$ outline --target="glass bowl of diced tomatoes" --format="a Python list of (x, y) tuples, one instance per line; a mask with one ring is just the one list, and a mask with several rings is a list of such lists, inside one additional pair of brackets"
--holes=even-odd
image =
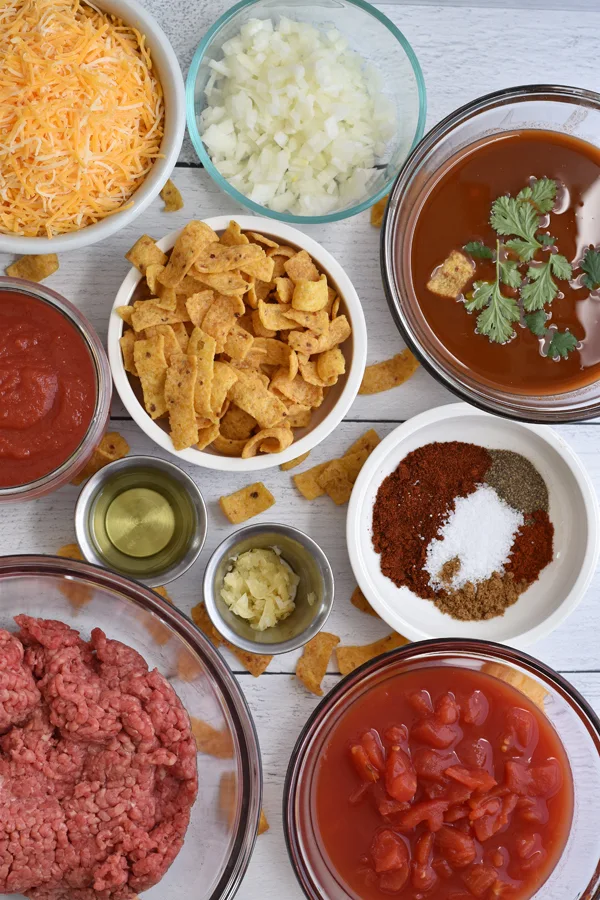
[(369, 662), (344, 678), (314, 711), (298, 740), (287, 773), (284, 796), (284, 828), (290, 858), (301, 887), (310, 900), (465, 900), (592, 900), (600, 897), (600, 719), (572, 685), (535, 658), (496, 643), (461, 640), (435, 640), (411, 644)]

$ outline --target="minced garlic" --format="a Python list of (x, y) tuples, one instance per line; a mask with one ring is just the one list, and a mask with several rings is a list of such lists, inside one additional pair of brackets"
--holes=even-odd
[(300, 579), (281, 556), (278, 548), (257, 548), (242, 553), (231, 561), (231, 567), (224, 578), (221, 597), (233, 613), (248, 621), (251, 627), (258, 631), (263, 631), (289, 616), (295, 608), (295, 596)]

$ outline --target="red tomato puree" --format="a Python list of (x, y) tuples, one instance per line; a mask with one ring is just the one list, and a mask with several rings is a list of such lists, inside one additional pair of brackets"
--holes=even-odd
[(325, 854), (348, 888), (363, 900), (380, 900), (393, 894), (402, 900), (524, 900), (533, 896), (553, 870), (565, 846), (572, 820), (573, 794), (570, 768), (562, 743), (547, 717), (514, 687), (481, 672), (451, 667), (432, 667), (397, 676), (377, 686), (354, 704), (333, 731), (319, 765), (315, 801), (317, 823)]
[(17, 291), (0, 291), (0, 487), (10, 487), (34, 481), (61, 466), (81, 443), (92, 419), (96, 400), (96, 380), (93, 362), (86, 344), (74, 325), (59, 311), (46, 302)]

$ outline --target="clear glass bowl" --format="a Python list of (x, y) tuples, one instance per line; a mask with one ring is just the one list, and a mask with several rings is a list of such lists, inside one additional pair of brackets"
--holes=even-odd
[[(308, 4), (294, 0), (243, 0), (225, 13), (209, 30), (198, 47), (192, 61), (186, 83), (187, 124), (192, 143), (201, 162), (217, 185), (244, 207), (260, 215), (295, 224), (315, 224), (335, 221), (351, 216), (368, 208), (388, 192), (407, 156), (423, 134), (426, 114), (426, 94), (422, 71), (412, 47), (396, 26), (377, 9), (362, 0), (315, 0)], [(369, 185), (369, 192), (357, 203), (324, 215), (308, 216), (277, 212), (250, 200), (231, 185), (214, 166), (201, 138), (199, 128), (200, 116), (206, 104), (204, 92), (211, 70), (207, 61), (222, 59), (221, 48), (224, 42), (234, 37), (248, 20), (282, 17), (308, 22), (318, 28), (335, 27), (349, 40), (350, 48), (359, 52), (364, 59), (376, 67), (385, 86), (384, 94), (396, 105), (398, 126), (396, 135), (388, 145), (385, 161), (381, 162), (377, 176)]]
[(511, 88), (482, 97), (458, 109), (428, 132), (406, 162), (391, 193), (382, 233), (381, 260), (383, 282), (391, 312), (405, 340), (429, 372), (448, 388), (463, 399), (489, 412), (523, 420), (548, 424), (575, 421), (600, 415), (600, 381), (566, 392), (539, 396), (512, 393), (486, 383), (451, 355), (430, 328), (418, 304), (412, 283), (410, 261), (414, 226), (426, 193), (447, 161), (461, 149), (491, 134), (517, 130), (542, 129), (568, 134), (600, 147), (600, 94), (578, 88), (544, 85), (531, 85)]
[(46, 556), (15, 556), (0, 558), (0, 628), (14, 629), (13, 615), (21, 614), (61, 620), (89, 637), (92, 627), (101, 627), (110, 638), (117, 639), (136, 649), (151, 667), (156, 667), (170, 682), (190, 715), (209, 722), (216, 728), (229, 731), (234, 747), (234, 758), (222, 760), (208, 755), (198, 755), (199, 789), (183, 848), (160, 883), (142, 895), (149, 900), (188, 900), (228, 900), (235, 894), (247, 867), (256, 837), (261, 805), (262, 782), (259, 744), (249, 710), (238, 684), (223, 659), (197, 628), (175, 607), (141, 584), (86, 563)]
[(571, 765), (574, 789), (573, 822), (566, 847), (554, 871), (535, 895), (535, 900), (596, 900), (600, 897), (600, 830), (597, 825), (600, 806), (600, 721), (583, 697), (563, 678), (542, 663), (523, 653), (491, 642), (448, 639), (415, 643), (370, 661), (343, 679), (319, 704), (305, 726), (293, 751), (285, 782), (283, 806), (285, 836), (292, 865), (301, 887), (309, 900), (360, 900), (341, 884), (323, 852), (313, 812), (313, 792), (322, 751), (332, 729), (353, 703), (375, 686), (400, 674), (435, 665), (480, 669), (486, 663), (500, 663), (514, 672), (536, 680), (546, 691), (545, 710), (563, 743)]
[(93, 364), (96, 376), (96, 403), (94, 413), (85, 436), (79, 445), (62, 465), (34, 481), (12, 487), (0, 487), (0, 501), (13, 502), (36, 499), (57, 489), (72, 480), (85, 465), (104, 434), (109, 418), (112, 393), (112, 380), (107, 356), (101, 341), (91, 324), (76, 307), (55, 291), (43, 285), (16, 278), (0, 277), (0, 291), (5, 290), (15, 291), (29, 295), (54, 307), (66, 317), (79, 333), (87, 347)]

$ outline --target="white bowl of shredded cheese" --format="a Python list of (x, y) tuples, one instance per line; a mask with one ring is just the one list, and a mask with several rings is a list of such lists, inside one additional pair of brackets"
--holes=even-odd
[[(17, 254), (59, 253), (80, 248), (107, 238), (136, 218), (159, 193), (177, 161), (185, 130), (185, 103), (183, 79), (175, 53), (161, 28), (136, 0), (100, 0), (92, 4), (70, 0), (6, 0), (0, 15), (0, 50), (4, 96), (0, 126), (5, 137), (0, 146), (0, 250)], [(43, 109), (44, 115), (32, 114), (36, 108)]]

